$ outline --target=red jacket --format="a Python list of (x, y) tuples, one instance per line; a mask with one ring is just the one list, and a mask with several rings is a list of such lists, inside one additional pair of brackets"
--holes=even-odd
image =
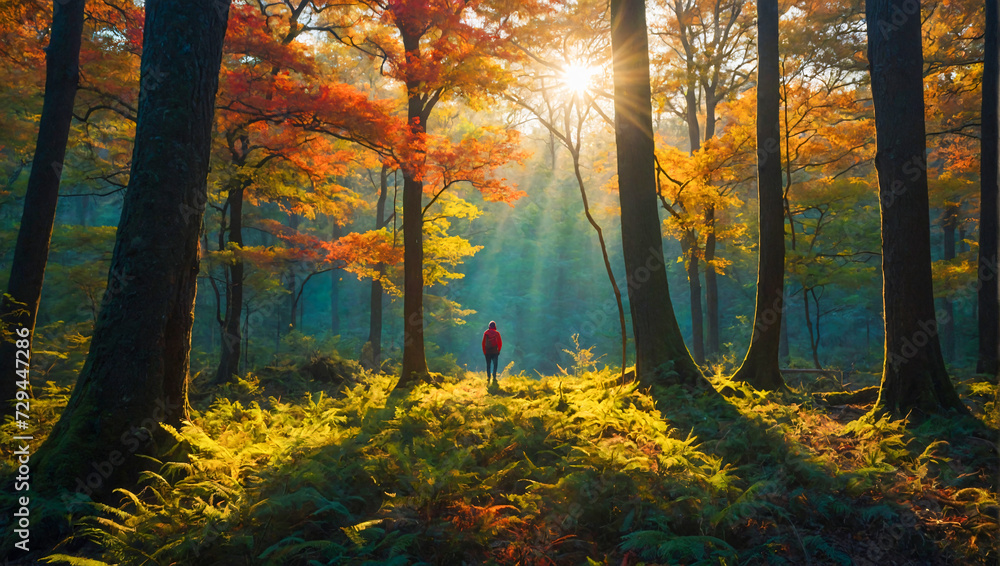
[(482, 343), (482, 348), (485, 355), (487, 352), (487, 336), (491, 336), (496, 343), (497, 347), (497, 353), (499, 353), (502, 347), (502, 340), (500, 334), (497, 330), (493, 329), (489, 329), (484, 332)]

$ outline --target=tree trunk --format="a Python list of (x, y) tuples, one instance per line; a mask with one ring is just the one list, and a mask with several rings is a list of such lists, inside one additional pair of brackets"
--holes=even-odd
[(779, 122), (779, 89), (780, 81), (779, 58), (779, 13), (777, 0), (757, 0), (758, 50), (757, 129), (759, 236), (759, 253), (754, 323), (749, 350), (733, 379), (745, 381), (756, 388), (772, 390), (784, 388), (785, 384), (779, 369), (779, 356), (783, 303), (784, 247), (784, 219)]
[(683, 239), (686, 259), (686, 267), (691, 301), (690, 305), (692, 329), (692, 353), (695, 361), (699, 364), (704, 364), (705, 360), (704, 353), (704, 339), (703, 314), (701, 300), (701, 281), (700, 283), (697, 237), (692, 230), (687, 230)]
[(717, 274), (713, 262), (715, 258), (716, 248), (715, 219), (715, 207), (711, 204), (706, 207), (705, 216), (706, 242), (704, 254), (705, 264), (705, 291), (706, 303), (705, 307), (707, 338), (705, 350), (707, 355), (711, 357), (717, 354), (720, 349), (719, 318), (719, 302)]
[(997, 41), (1000, 30), (1000, 17), (997, 0), (986, 0), (986, 13), (984, 63), (982, 95), (980, 242), (978, 260), (978, 323), (979, 339), (977, 372), (996, 375), (1000, 369), (1000, 345), (1000, 303), (998, 297), (998, 214), (998, 136), (1000, 132), (998, 125), (998, 92), (1000, 88), (1000, 46)]
[[(381, 281), (376, 278), (371, 282), (370, 299), (370, 329), (368, 341), (370, 348), (370, 359), (368, 362), (370, 369), (378, 369), (381, 365), (381, 351), (383, 300), (383, 287)], [(385, 268), (383, 264), (379, 264), (376, 268), (379, 277), (383, 276), (385, 272)]]
[(77, 204), (77, 221), (78, 225), (86, 227), (91, 225), (92, 199), (90, 196), (79, 196)]
[[(700, 131), (697, 114), (698, 106), (696, 95), (696, 83), (693, 74), (689, 77), (688, 86), (685, 94), (686, 106), (686, 119), (688, 127), (690, 150), (692, 154), (700, 149)], [(689, 73), (695, 73), (692, 69)]]
[(813, 288), (803, 289), (804, 309), (804, 315), (807, 328), (809, 335), (810, 347), (815, 369), (823, 369), (818, 358), (818, 349), (820, 340), (819, 331), (820, 314), (818, 304), (816, 304), (816, 317), (815, 330), (811, 319), (809, 301), (810, 293), (813, 297), (814, 303), (818, 303), (815, 299), (815, 291)]
[[(341, 322), (339, 312), (340, 270), (335, 269), (331, 271), (331, 282), (329, 298), (330, 306), (330, 329), (331, 335), (336, 335), (340, 333)], [(340, 225), (331, 217), (332, 226), (331, 229), (331, 241), (337, 241), (342, 235)]]
[[(226, 383), (240, 373), (239, 366), (242, 342), (241, 327), (241, 314), (243, 309), (244, 281), (244, 260), (238, 255), (227, 268), (229, 272), (225, 298), (225, 308), (221, 329), (221, 344), (220, 361), (214, 380), (216, 384)], [(229, 213), (228, 243), (237, 248), (242, 248), (244, 243), (242, 229), (242, 212), (246, 183), (242, 181), (233, 181), (234, 185), (230, 189), (227, 196), (227, 206)]]
[(952, 409), (967, 412), (955, 391), (945, 368), (937, 333), (932, 284), (922, 73), (923, 68), (919, 3), (914, 7), (903, 0), (869, 0), (866, 5), (869, 57), (877, 141), (875, 162), (879, 181), (882, 245), (883, 294), (885, 329), (885, 359), (878, 400), (874, 409), (877, 414), (887, 413), (902, 417), (912, 412), (934, 413)]
[[(944, 297), (942, 301), (945, 314), (941, 323), (941, 329), (943, 354), (946, 361), (954, 361), (956, 352), (954, 310), (953, 301), (948, 297)], [(948, 206), (945, 210), (941, 222), (943, 233), (943, 260), (953, 260), (956, 255), (956, 242), (955, 238), (959, 212), (959, 206)]]
[[(377, 277), (372, 280), (370, 294), (370, 330), (368, 340), (370, 351), (370, 360), (368, 360), (371, 369), (378, 369), (381, 365), (382, 316), (383, 312), (383, 287), (380, 279), (385, 273), (385, 265), (380, 263), (376, 265)], [(385, 208), (387, 200), (388, 182), (388, 167), (383, 164), (380, 174), (380, 190), (376, 207), (375, 230), (385, 227)]]
[[(297, 328), (298, 311), (297, 311), (300, 292), (297, 291), (299, 283), (297, 273), (296, 264), (292, 263), (290, 266), (287, 274), (288, 278), (287, 288), (289, 292), (288, 299), (289, 316), (287, 330), (291, 331)], [(294, 213), (289, 213), (289, 227), (296, 232), (300, 224), (300, 216)]]
[[(647, 33), (644, 0), (612, 0), (611, 6), (615, 120), (623, 248), (636, 352), (636, 375), (647, 383), (658, 381), (708, 385), (684, 344), (671, 302), (663, 257), (661, 230), (657, 207)], [(660, 366), (673, 361), (672, 368), (676, 375), (659, 371)]]
[[(790, 350), (787, 326), (787, 310), (783, 308), (781, 315), (781, 320), (779, 352), (779, 365), (783, 365), (787, 366), (790, 362)], [(787, 297), (787, 293), (783, 293), (783, 305), (788, 304)]]
[[(84, 16), (84, 0), (55, 1), (49, 46), (46, 50), (46, 76), (45, 91), (34, 155), (26, 190), (21, 220), (12, 260), (6, 296), (0, 298), (0, 319), (12, 333), (23, 327), (29, 331), (29, 340), (33, 336), (56, 211), (61, 174), (67, 145), (79, 75), (79, 57)], [(13, 400), (17, 389), (17, 368), (15, 338), (11, 341), (0, 340), (0, 404)]]
[(32, 458), (34, 474), (32, 487), (49, 496), (59, 496), (61, 490), (81, 491), (100, 501), (144, 466), (142, 460), (132, 455), (149, 449), (150, 435), (162, 421), (177, 425), (187, 416), (187, 383), (196, 285), (199, 268), (198, 237), (207, 200), (206, 184), (213, 127), (214, 106), (229, 4), (215, 0), (150, 0), (146, 1), (138, 114), (130, 177), (117, 232), (109, 279), (118, 278), (121, 284), (106, 291), (88, 356), (67, 406), (47, 440)]
[[(425, 354), (423, 304), (423, 185), (422, 176), (426, 155), (423, 149), (412, 148), (412, 162), (401, 164), (404, 179), (403, 194), (404, 288), (403, 306), (404, 322), (402, 373), (398, 385), (404, 387), (412, 385), (424, 379), (428, 374)], [(426, 136), (427, 121), (433, 104), (420, 94), (422, 86), (418, 77), (408, 77), (406, 83), (408, 96), (407, 115), (412, 139), (421, 140)], [(420, 37), (400, 29), (407, 60), (421, 60)]]
[[(692, 330), (692, 353), (695, 361), (702, 366), (705, 362), (704, 331), (704, 315), (702, 309), (701, 287), (700, 276), (698, 271), (699, 265), (697, 235), (693, 228), (687, 231), (683, 242), (686, 256), (686, 270), (689, 284)], [(686, 112), (690, 149), (691, 155), (700, 149), (701, 143), (698, 119), (698, 103), (696, 93), (697, 88), (696, 76), (697, 72), (694, 65), (693, 54), (689, 44), (685, 42), (684, 46), (687, 57), (688, 84), (685, 92)]]

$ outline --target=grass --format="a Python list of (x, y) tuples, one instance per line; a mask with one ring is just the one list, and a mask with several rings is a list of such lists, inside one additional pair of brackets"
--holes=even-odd
[[(301, 379), (296, 386), (251, 376), (205, 400), (188, 425), (171, 432), (178, 443), (151, 463), (139, 486), (120, 492), (115, 506), (92, 504), (70, 539), (46, 560), (73, 564), (546, 564), (995, 564), (997, 560), (997, 461), (995, 448), (975, 422), (934, 419), (909, 428), (902, 421), (861, 421), (865, 406), (828, 406), (803, 389), (778, 396), (715, 378), (716, 388), (730, 387), (738, 393), (727, 400), (705, 398), (678, 387), (643, 391), (635, 383), (620, 386), (617, 372), (579, 363), (572, 373), (556, 376), (501, 375), (501, 387), (487, 389), (483, 373), (439, 378), (439, 382), (393, 393), (395, 378), (362, 372), (335, 391)], [(959, 386), (982, 422), (996, 426), (995, 390), (968, 376)]]

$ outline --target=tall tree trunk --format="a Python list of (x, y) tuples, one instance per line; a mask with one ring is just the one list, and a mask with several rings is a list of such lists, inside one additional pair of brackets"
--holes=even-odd
[[(787, 327), (787, 309), (782, 308), (781, 317), (780, 339), (779, 350), (779, 366), (783, 364), (786, 366), (790, 363), (790, 351)], [(783, 291), (783, 305), (788, 304), (787, 297), (787, 293)]]
[[(61, 174), (67, 145), (79, 75), (79, 57), (84, 16), (84, 0), (67, 0), (53, 3), (53, 18), (49, 44), (46, 50), (46, 76), (45, 91), (34, 155), (26, 190), (21, 221), (13, 255), (6, 296), (0, 298), (0, 320), (12, 334), (22, 327), (29, 331), (29, 339), (33, 336), (56, 211)], [(10, 341), (0, 339), (0, 402), (4, 405), (15, 397), (17, 376), (16, 349), (14, 336)]]
[(79, 196), (77, 203), (77, 221), (78, 225), (86, 227), (91, 225), (92, 199), (90, 196)]
[[(218, 384), (230, 381), (234, 375), (239, 374), (239, 364), (242, 344), (241, 325), (241, 314), (243, 309), (244, 291), (244, 263), (242, 256), (238, 254), (227, 268), (228, 274), (225, 298), (225, 308), (221, 329), (221, 345), (220, 360), (214, 380)], [(248, 184), (241, 180), (232, 180), (233, 184), (227, 194), (227, 206), (229, 213), (228, 245), (241, 249), (244, 243), (242, 229), (242, 213), (245, 189)]]
[[(626, 270), (636, 352), (636, 373), (641, 381), (679, 381), (694, 384), (708, 384), (686, 348), (671, 303), (662, 250), (661, 230), (657, 207), (647, 33), (644, 0), (612, 0), (611, 5), (615, 122), (622, 228), (623, 253)], [(657, 369), (669, 362), (673, 362), (672, 368), (679, 376), (675, 379)]]
[(747, 382), (757, 389), (779, 389), (785, 386), (779, 367), (780, 332), (783, 306), (784, 246), (784, 219), (779, 122), (779, 89), (780, 81), (779, 58), (779, 12), (777, 0), (757, 0), (758, 50), (757, 131), (759, 231), (759, 253), (754, 323), (749, 350), (733, 378)]
[(404, 319), (403, 364), (400, 385), (405, 386), (418, 382), (428, 373), (426, 363), (424, 343), (423, 294), (422, 204), (423, 182), (404, 168), (403, 199), (404, 282)]
[[(290, 331), (297, 329), (297, 322), (298, 312), (297, 310), (300, 293), (297, 289), (299, 284), (297, 274), (296, 265), (293, 264), (289, 267), (287, 288), (289, 292), (288, 299), (289, 316), (287, 329)], [(293, 213), (289, 213), (289, 227), (296, 232), (300, 224), (300, 215)]]
[[(683, 239), (684, 253), (686, 257), (686, 271), (689, 285), (691, 321), (692, 325), (692, 339), (691, 348), (694, 360), (702, 366), (705, 362), (704, 339), (704, 317), (702, 309), (701, 282), (700, 283), (697, 237), (696, 229), (692, 228), (687, 230)], [(696, 70), (693, 58), (694, 54), (689, 43), (684, 42), (687, 61), (688, 84), (685, 93), (686, 117), (691, 155), (699, 150), (701, 145), (697, 93)]]
[[(230, 3), (216, 0), (146, 0), (140, 77), (142, 85), (129, 183), (116, 236), (109, 277), (118, 277), (122, 282), (105, 293), (87, 359), (64, 413), (33, 459), (33, 489), (50, 496), (58, 496), (61, 490), (82, 490), (98, 501), (106, 497), (144, 464), (132, 454), (149, 448), (149, 433), (161, 422), (177, 424), (187, 416), (187, 388), (193, 311), (199, 267), (198, 238), (207, 197), (206, 184), (213, 127), (213, 113)], [(47, 528), (48, 537), (57, 534)]]
[[(904, 0), (869, 0), (866, 4), (868, 51), (875, 116), (877, 151), (875, 161), (879, 182), (881, 221), (884, 317), (885, 323), (885, 359), (876, 412), (904, 416), (911, 412), (932, 413), (953, 409), (967, 412), (955, 391), (945, 368), (937, 333), (932, 284), (922, 73), (923, 68), (919, 3), (915, 7)], [(886, 22), (900, 23), (888, 27)]]
[[(401, 164), (404, 178), (402, 214), (404, 253), (403, 327), (404, 331), (402, 369), (398, 385), (404, 387), (412, 385), (424, 379), (428, 374), (425, 351), (423, 304), (423, 188), (422, 173), (426, 157), (425, 151), (412, 147), (412, 162)], [(434, 103), (425, 95), (421, 94), (421, 81), (416, 77), (407, 77), (406, 85), (408, 94), (407, 117), (412, 139), (422, 139), (426, 134), (427, 122)], [(403, 44), (407, 60), (421, 60), (420, 37), (401, 29)]]
[(1000, 46), (997, 41), (1000, 30), (1000, 17), (997, 0), (986, 0), (986, 13), (984, 63), (982, 95), (980, 243), (978, 257), (978, 329), (979, 339), (977, 372), (996, 375), (1000, 369), (1000, 305), (998, 297), (998, 218), (998, 139), (1000, 132), (998, 125), (998, 92), (1000, 88)]
[(703, 316), (701, 297), (701, 281), (700, 283), (697, 237), (693, 230), (687, 230), (683, 239), (686, 259), (686, 269), (691, 300), (690, 306), (692, 329), (692, 353), (695, 361), (699, 364), (704, 364), (704, 339)]
[(707, 332), (705, 349), (706, 355), (713, 356), (719, 352), (720, 348), (719, 319), (719, 302), (717, 273), (713, 264), (716, 252), (715, 211), (714, 205), (706, 205), (705, 217), (706, 243), (704, 252), (705, 266), (705, 293), (706, 301), (705, 310), (706, 328)]
[(804, 311), (805, 320), (809, 336), (810, 347), (815, 369), (823, 369), (818, 358), (818, 350), (820, 338), (819, 335), (819, 320), (820, 316), (819, 312), (818, 303), (816, 306), (816, 317), (815, 332), (810, 313), (809, 298), (811, 293), (815, 302), (815, 292), (813, 288), (803, 289)]
[[(370, 351), (370, 360), (368, 360), (371, 369), (378, 369), (381, 365), (382, 318), (383, 314), (383, 287), (380, 279), (385, 273), (385, 265), (380, 263), (376, 265), (377, 278), (372, 279), (370, 293), (370, 328), (368, 340)], [(386, 224), (385, 216), (388, 188), (388, 167), (383, 164), (380, 173), (380, 191), (376, 205), (375, 230), (383, 228)]]
[[(715, 258), (717, 245), (715, 208), (713, 204), (706, 205), (705, 216), (706, 242), (704, 259), (706, 264), (705, 275), (705, 293), (706, 303), (705, 307), (707, 339), (706, 346), (706, 354), (714, 357), (721, 349), (720, 330), (720, 316), (718, 286), (718, 276), (712, 264)], [(714, 88), (704, 84), (706, 115), (704, 135), (706, 141), (714, 137), (716, 119), (715, 115), (717, 100)]]
[[(953, 301), (948, 297), (944, 297), (942, 301), (945, 314), (941, 323), (941, 329), (943, 354), (946, 361), (951, 361), (955, 359), (956, 349), (954, 310)], [(956, 255), (956, 242), (955, 238), (959, 212), (959, 206), (948, 206), (945, 210), (941, 220), (941, 224), (943, 232), (943, 260), (953, 260)]]
[[(330, 306), (330, 329), (331, 335), (336, 335), (340, 333), (341, 323), (339, 313), (340, 269), (335, 269), (331, 271), (331, 282), (329, 298)], [(331, 241), (336, 241), (341, 237), (342, 233), (341, 228), (331, 216), (332, 227), (331, 228)]]

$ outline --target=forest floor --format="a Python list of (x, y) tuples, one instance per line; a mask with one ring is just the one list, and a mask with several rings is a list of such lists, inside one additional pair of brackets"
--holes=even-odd
[[(140, 487), (121, 491), (120, 505), (97, 505), (74, 525), (76, 534), (46, 559), (59, 564), (441, 564), (567, 565), (710, 564), (997, 564), (998, 529), (996, 430), (998, 419), (996, 386), (971, 375), (956, 377), (957, 386), (979, 420), (937, 418), (907, 427), (902, 421), (862, 420), (868, 406), (824, 402), (806, 387), (780, 394), (761, 393), (716, 376), (714, 385), (735, 393), (724, 399), (676, 387), (645, 389), (634, 383), (621, 386), (614, 372), (580, 368), (566, 376), (501, 375), (500, 386), (487, 388), (483, 373), (436, 377), (436, 382), (393, 393), (394, 377), (359, 373), (338, 387), (314, 382), (293, 371), (243, 379), (220, 390), (196, 394), (192, 423), (172, 433), (179, 443), (152, 464)], [(69, 390), (54, 388), (40, 395), (48, 404), (39, 413), (52, 424)]]

